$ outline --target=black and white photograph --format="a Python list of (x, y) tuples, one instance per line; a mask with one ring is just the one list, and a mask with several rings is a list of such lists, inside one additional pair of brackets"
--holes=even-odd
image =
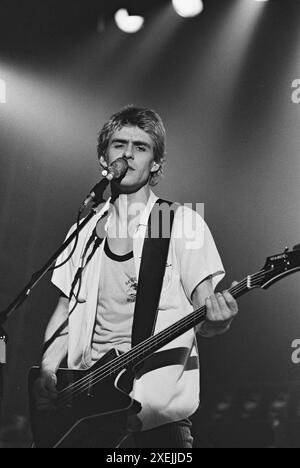
[(100, 448), (102, 463), (135, 466), (158, 464), (191, 465), (200, 448), (300, 448), (300, 0), (1, 0), (0, 13), (0, 448)]

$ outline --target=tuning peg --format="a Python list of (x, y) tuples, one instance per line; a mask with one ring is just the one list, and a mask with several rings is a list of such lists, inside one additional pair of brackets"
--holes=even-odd
[(295, 246), (294, 246), (293, 250), (295, 251), (300, 250), (300, 244), (299, 244)]

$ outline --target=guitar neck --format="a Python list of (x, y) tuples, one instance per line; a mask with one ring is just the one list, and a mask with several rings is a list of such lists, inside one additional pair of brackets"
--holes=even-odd
[[(152, 336), (141, 343), (137, 345), (128, 352), (119, 357), (120, 370), (126, 366), (130, 366), (132, 367), (140, 363), (145, 360), (158, 350), (167, 344), (193, 328), (206, 319), (206, 306), (202, 306), (202, 307), (170, 326), (156, 335)], [(249, 287), (249, 277), (248, 277), (229, 290), (233, 297), (238, 298), (253, 288)]]

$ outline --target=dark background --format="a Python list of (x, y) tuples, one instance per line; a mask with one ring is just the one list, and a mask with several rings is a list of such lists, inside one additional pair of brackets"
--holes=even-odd
[[(130, 103), (155, 108), (161, 115), (168, 131), (168, 151), (166, 173), (156, 190), (160, 196), (184, 203), (205, 202), (205, 218), (213, 233), (227, 272), (222, 288), (260, 269), (267, 256), (282, 252), (285, 247), (300, 243), (300, 131), (300, 106), (292, 102), (292, 82), (300, 76), (300, 1), (274, 0), (266, 3), (244, 0), (205, 1), (205, 11), (199, 17), (187, 20), (177, 16), (168, 0), (133, 2), (55, 0), (33, 1), (2, 0), (0, 7), (0, 78), (7, 82), (7, 104), (0, 104), (0, 220), (0, 307), (4, 309), (62, 241), (68, 228), (74, 221), (78, 207), (88, 191), (99, 178), (96, 161), (96, 140), (98, 131), (113, 112)], [(213, 394), (252, 385), (296, 385), (299, 381), (300, 366), (291, 363), (292, 341), (300, 338), (299, 274), (282, 281), (266, 292), (257, 290), (240, 300), (240, 315), (226, 336), (200, 342), (202, 366), (202, 400), (204, 408)], [(8, 320), (6, 328), (10, 338), (5, 376), (5, 391), (2, 409), (2, 421), (8, 425), (18, 417), (27, 418), (27, 398), (26, 381), (28, 369), (40, 360), (44, 330), (58, 296), (47, 278), (38, 287), (24, 306)], [(127, 35), (118, 30), (111, 18), (115, 8), (135, 4), (146, 16), (146, 26), (136, 35)], [(101, 35), (96, 31), (99, 16), (106, 26)]]

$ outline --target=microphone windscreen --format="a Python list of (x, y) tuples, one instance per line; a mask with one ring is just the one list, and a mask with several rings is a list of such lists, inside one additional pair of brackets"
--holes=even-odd
[(126, 159), (122, 157), (117, 159), (109, 166), (108, 170), (111, 175), (112, 173), (112, 175), (114, 179), (118, 179), (124, 175), (128, 169), (128, 163)]

